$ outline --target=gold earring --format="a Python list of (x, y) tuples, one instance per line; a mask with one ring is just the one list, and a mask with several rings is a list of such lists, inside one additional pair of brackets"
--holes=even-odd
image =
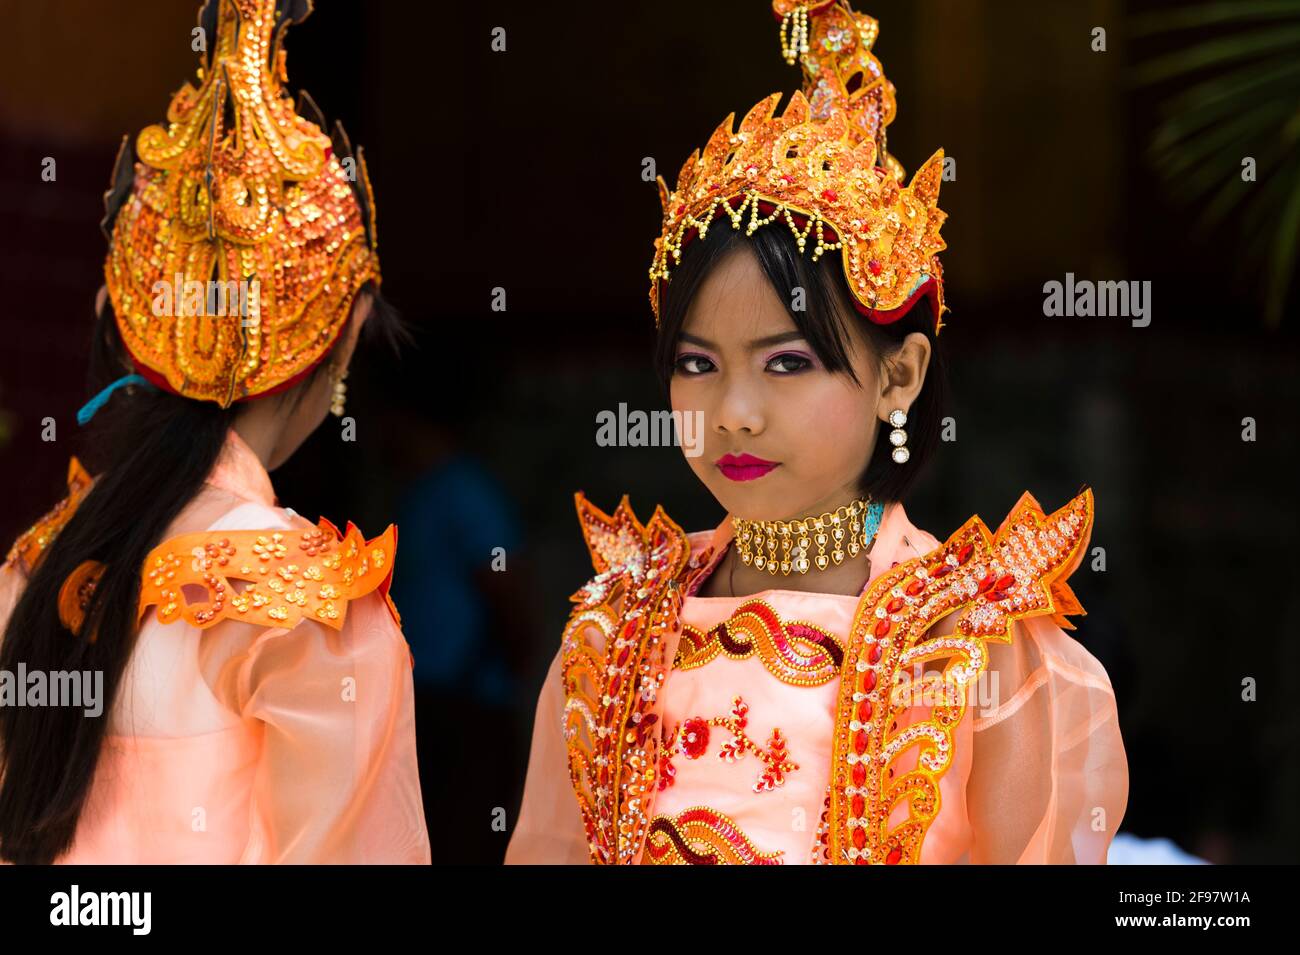
[(333, 366), (330, 373), (333, 381), (330, 412), (337, 417), (343, 416), (347, 389), (345, 381), (349, 372), (345, 367), (341, 374), (335, 375)]

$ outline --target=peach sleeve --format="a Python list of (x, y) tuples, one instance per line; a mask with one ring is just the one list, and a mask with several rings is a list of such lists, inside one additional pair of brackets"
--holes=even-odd
[(532, 741), (520, 815), (506, 851), (504, 864), (590, 864), (589, 850), (578, 802), (569, 777), (568, 752), (563, 735), (563, 718), (565, 699), (561, 673), (562, 648), (554, 657), (540, 692), (536, 709)]
[(13, 561), (7, 561), (0, 565), (0, 640), (3, 640), (3, 632), (27, 582), (27, 578)]
[(1018, 621), (1012, 644), (989, 644), (991, 682), (986, 700), (978, 703), (973, 726), (973, 757), (965, 800), (973, 834), (970, 861), (977, 864), (1105, 864), (1108, 848), (1122, 821), (1128, 798), (1128, 768), (1112, 685), (1104, 668), (1083, 646), (1045, 616)]
[(431, 856), (417, 766), (411, 660), (407, 644), (377, 591), (351, 602), (341, 631), (305, 619), (289, 630), (262, 631), (232, 666), (240, 712), (263, 725), (263, 744), (254, 782), (251, 838), (242, 862), (303, 863), (428, 864)]

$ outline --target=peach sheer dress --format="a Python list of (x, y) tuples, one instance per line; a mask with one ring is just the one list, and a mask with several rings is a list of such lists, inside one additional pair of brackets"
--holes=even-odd
[[(1085, 648), (1045, 616), (1017, 621), (1012, 644), (990, 644), (987, 684), (995, 693), (972, 697), (954, 736), (954, 757), (940, 784), (941, 807), (921, 846), (921, 864), (998, 863), (1102, 864), (1127, 805), (1128, 771), (1112, 687), (1103, 667)], [(653, 798), (651, 832), (636, 861), (686, 861), (667, 839), (655, 839), (655, 825), (687, 833), (700, 817), (732, 834), (730, 844), (695, 861), (777, 864), (811, 864), (829, 780), (839, 675), (822, 674), (819, 682), (769, 666), (756, 653), (739, 660), (721, 652), (702, 665), (671, 670), (655, 702), (661, 737), (670, 741), (669, 771)], [(583, 864), (591, 862), (578, 804), (571, 784), (562, 729), (565, 703), (558, 652), (539, 695), (522, 809), (505, 858), (506, 864)], [(816, 627), (842, 644), (849, 633), (859, 598), (773, 589), (742, 597), (685, 596), (680, 617), (683, 627), (702, 634), (739, 614), (772, 613), (781, 621)], [(912, 525), (899, 502), (886, 507), (871, 555), (870, 583), (892, 566), (935, 549), (941, 542)], [(693, 555), (712, 545), (715, 564), (733, 537), (729, 517), (716, 530), (689, 534)], [(944, 618), (930, 630), (935, 636), (949, 633), (952, 620)], [(683, 629), (678, 628), (664, 654), (672, 661)], [(905, 711), (905, 726), (924, 715), (922, 706)], [(906, 805), (901, 803), (890, 825), (907, 818)]]
[[(151, 612), (142, 626), (117, 699), (105, 712), (109, 730), (73, 845), (57, 863), (430, 863), (430, 847), (424, 818), (416, 758), (411, 659), (407, 643), (378, 590), (349, 603), (341, 631), (305, 618), (290, 629), (272, 629), (228, 619), (201, 631), (182, 621), (162, 625)], [(315, 526), (289, 509), (278, 507), (269, 476), (247, 444), (232, 429), (216, 469), (163, 538), (205, 530), (282, 530)], [(0, 568), (0, 622), (7, 621), (26, 578), (12, 560)]]

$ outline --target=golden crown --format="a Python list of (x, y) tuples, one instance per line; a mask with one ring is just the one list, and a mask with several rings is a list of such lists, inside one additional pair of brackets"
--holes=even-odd
[[(188, 83), (172, 97), (165, 125), (149, 126), (132, 143), (124, 138), (112, 187), (106, 197), (109, 249), (105, 267), (106, 284), (121, 335), (139, 373), (158, 386), (188, 397), (223, 405), (285, 389), (309, 372), (335, 345), (359, 288), (380, 278), (372, 192), (361, 149), (354, 157), (341, 126), (332, 140), (322, 132), (323, 118), (304, 92), (296, 109), (288, 93), (283, 40), (288, 27), (311, 14), (311, 0), (206, 0), (198, 21), (210, 49), (198, 70), (198, 89)], [(231, 300), (227, 292), (236, 292), (240, 306), (230, 315), (224, 306)]]
[(885, 129), (895, 115), (895, 91), (871, 50), (879, 32), (877, 20), (854, 12), (845, 0), (802, 3), (774, 0), (772, 8), (780, 22), (781, 47), (788, 63), (801, 62), (805, 89), (795, 92), (780, 117), (774, 114), (782, 94), (774, 93), (754, 106), (735, 131), (733, 113), (717, 127), (702, 152), (695, 150), (682, 167), (674, 191), (658, 176), (663, 222), (650, 271), (650, 300), (659, 323), (660, 282), (669, 281), (671, 266), (680, 263), (683, 247), (697, 236), (703, 240), (719, 213), (748, 234), (769, 223), (784, 222), (791, 230), (801, 252), (813, 245), (812, 260), (838, 249), (856, 308), (872, 321), (883, 325), (901, 318), (921, 295), (932, 296), (937, 334), (944, 314), (942, 269), (936, 254), (947, 246), (938, 233), (946, 215), (936, 206), (943, 169), (943, 150), (936, 151), (904, 186), (904, 168), (887, 152)]

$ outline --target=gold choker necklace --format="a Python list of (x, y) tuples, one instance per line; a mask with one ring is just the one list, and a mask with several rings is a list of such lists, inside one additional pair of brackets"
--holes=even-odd
[[(883, 506), (868, 496), (816, 517), (785, 521), (753, 521), (732, 517), (736, 547), (743, 563), (773, 574), (807, 573), (811, 566), (821, 570), (855, 556), (870, 545), (878, 529)], [(815, 544), (818, 552), (810, 559), (809, 550)]]

